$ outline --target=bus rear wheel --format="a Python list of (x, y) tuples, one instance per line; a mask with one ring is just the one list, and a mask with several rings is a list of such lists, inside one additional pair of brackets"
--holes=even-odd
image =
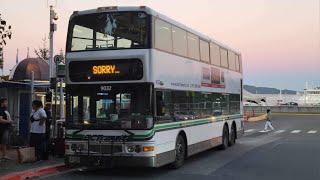
[(230, 137), (229, 146), (231, 146), (235, 144), (236, 138), (236, 129), (234, 123), (231, 128), (231, 132)]
[(185, 141), (182, 135), (179, 135), (176, 142), (175, 155), (175, 160), (171, 165), (171, 166), (173, 169), (177, 169), (181, 167), (183, 164), (185, 159), (186, 153)]
[(225, 125), (223, 128), (222, 143), (219, 148), (222, 150), (223, 150), (227, 149), (229, 142), (229, 134), (227, 126)]

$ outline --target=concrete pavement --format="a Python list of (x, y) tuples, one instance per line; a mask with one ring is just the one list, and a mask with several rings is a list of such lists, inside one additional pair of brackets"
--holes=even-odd
[(37, 162), (29, 163), (21, 163), (23, 164), (18, 163), (18, 160), (17, 153), (16, 149), (9, 149), (8, 152), (8, 156), (12, 158), (12, 160), (8, 160), (4, 162), (0, 162), (0, 180), (17, 179), (21, 179), (17, 177), (27, 177), (38, 176), (42, 174), (46, 174), (50, 172), (57, 171), (64, 167), (64, 159), (62, 158), (56, 158), (50, 157), (49, 160)]

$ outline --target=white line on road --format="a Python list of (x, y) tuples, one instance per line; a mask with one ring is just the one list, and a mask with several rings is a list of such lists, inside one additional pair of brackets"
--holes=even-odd
[(317, 130), (311, 130), (308, 132), (306, 133), (312, 134), (317, 132)]
[(261, 132), (269, 132), (271, 130), (261, 130), (263, 131), (258, 131)]
[(279, 130), (274, 133), (281, 133), (287, 131), (285, 130)]
[(290, 133), (300, 133), (302, 131), (300, 130), (295, 130)]
[(245, 133), (254, 131), (256, 129), (249, 129), (244, 131)]

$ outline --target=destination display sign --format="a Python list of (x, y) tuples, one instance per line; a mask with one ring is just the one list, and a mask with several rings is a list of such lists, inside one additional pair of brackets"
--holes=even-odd
[(116, 65), (100, 65), (98, 66), (93, 66), (92, 71), (93, 69), (93, 74), (97, 75), (98, 74), (118, 74), (121, 72), (116, 70)]
[(105, 60), (83, 61), (73, 61), (69, 63), (69, 76), (71, 81), (76, 82), (84, 82), (107, 81), (116, 81), (137, 80), (141, 80), (143, 77), (143, 65), (141, 59), (119, 59), (115, 60)]

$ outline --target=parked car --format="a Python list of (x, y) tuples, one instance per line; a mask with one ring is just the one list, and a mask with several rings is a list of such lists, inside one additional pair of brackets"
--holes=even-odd
[(288, 106), (298, 106), (298, 103), (294, 102), (286, 102), (288, 103), (284, 103), (283, 105)]
[(175, 110), (174, 115), (175, 120), (187, 120), (194, 119), (194, 115), (191, 113), (187, 111), (176, 111)]

